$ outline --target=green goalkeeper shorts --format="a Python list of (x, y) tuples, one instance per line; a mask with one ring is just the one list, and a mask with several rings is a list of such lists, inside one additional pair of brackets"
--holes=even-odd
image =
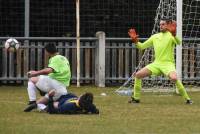
[(176, 71), (175, 66), (175, 64), (171, 63), (156, 63), (154, 62), (150, 64), (145, 67), (152, 72), (152, 75), (158, 75), (165, 74), (163, 75), (168, 76), (170, 72)]

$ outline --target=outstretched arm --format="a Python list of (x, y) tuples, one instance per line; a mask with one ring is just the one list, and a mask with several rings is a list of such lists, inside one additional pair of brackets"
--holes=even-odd
[(129, 29), (128, 33), (132, 40), (136, 45), (136, 47), (140, 49), (144, 49), (149, 47), (153, 45), (153, 41), (152, 37), (147, 40), (143, 43), (139, 42), (137, 33), (136, 32), (134, 28), (130, 28), (132, 29)]
[(142, 49), (142, 50), (152, 46), (153, 44), (153, 37), (151, 37), (144, 42), (145, 43), (138, 42), (136, 46), (137, 48)]
[(28, 77), (34, 77), (40, 75), (46, 75), (53, 72), (53, 69), (51, 68), (46, 68), (41, 70), (35, 71), (30, 71), (27, 73)]

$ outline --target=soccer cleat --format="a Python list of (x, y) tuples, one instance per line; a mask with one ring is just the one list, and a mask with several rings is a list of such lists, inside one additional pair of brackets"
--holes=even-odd
[(28, 112), (32, 111), (32, 110), (37, 108), (37, 104), (35, 103), (33, 103), (29, 105), (24, 109), (24, 112)]
[(137, 100), (132, 97), (130, 98), (132, 99), (127, 102), (130, 103), (140, 103), (140, 100)]
[(36, 101), (30, 101), (29, 100), (28, 105), (30, 105), (34, 103), (36, 103)]
[(191, 100), (186, 100), (186, 104), (193, 104), (193, 101)]

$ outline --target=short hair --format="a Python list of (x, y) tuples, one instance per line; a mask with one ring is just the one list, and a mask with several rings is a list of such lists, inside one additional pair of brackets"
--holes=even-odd
[(79, 104), (81, 108), (85, 110), (89, 110), (90, 107), (93, 103), (93, 94), (88, 92), (86, 93), (84, 93), (84, 94), (80, 96), (79, 100)]
[(45, 45), (45, 49), (48, 53), (53, 54), (57, 52), (56, 45), (52, 43), (49, 43)]
[(167, 25), (168, 23), (172, 23), (172, 19), (168, 17), (164, 17), (159, 20), (166, 21)]

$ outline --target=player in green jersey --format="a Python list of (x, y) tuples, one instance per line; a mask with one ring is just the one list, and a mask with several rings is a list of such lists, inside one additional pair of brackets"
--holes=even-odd
[(135, 73), (135, 79), (133, 91), (133, 95), (131, 97), (130, 103), (138, 103), (140, 102), (141, 90), (141, 83), (142, 83), (141, 79), (148, 76), (153, 75), (158, 75), (163, 74), (171, 79), (175, 84), (179, 92), (184, 98), (186, 100), (186, 104), (192, 104), (192, 102), (185, 89), (181, 81), (178, 79), (175, 67), (174, 53), (174, 49), (176, 45), (180, 44), (180, 40), (179, 39), (176, 35), (176, 22), (166, 18), (162, 18), (160, 22), (160, 32), (151, 36), (150, 38), (143, 43), (139, 42), (138, 40), (138, 36), (135, 31), (135, 29), (130, 29), (128, 33), (132, 40), (135, 44), (137, 48), (141, 49), (145, 49), (149, 47), (153, 47), (155, 56), (155, 60), (150, 64), (149, 64)]
[[(28, 74), (29, 78), (27, 91), (28, 91), (29, 100), (29, 104), (36, 103), (36, 91), (37, 89), (43, 93), (46, 95), (37, 101), (38, 104), (47, 104), (49, 98), (48, 97), (48, 92), (53, 89), (56, 91), (54, 96), (53, 99), (56, 100), (61, 96), (67, 94), (67, 89), (65, 89), (69, 86), (71, 75), (70, 67), (69, 62), (66, 57), (63, 56), (58, 54), (56, 48), (55, 44), (47, 44), (45, 47), (45, 53), (50, 56), (48, 67), (45, 68), (41, 70), (35, 71), (29, 71)], [(29, 106), (23, 111), (28, 112), (29, 112), (30, 106)]]

